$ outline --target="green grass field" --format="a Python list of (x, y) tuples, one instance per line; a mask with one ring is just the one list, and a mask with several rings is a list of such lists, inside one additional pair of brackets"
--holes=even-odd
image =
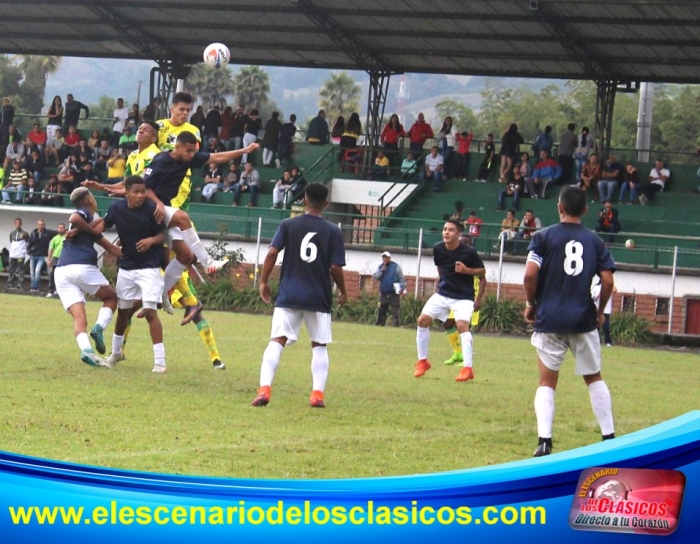
[[(380, 476), (446, 471), (523, 459), (533, 453), (537, 439), (532, 403), (537, 381), (535, 354), (527, 339), (475, 335), (475, 381), (463, 384), (452, 381), (459, 369), (440, 364), (451, 352), (442, 332), (433, 332), (431, 347), (432, 370), (422, 379), (414, 379), (415, 330), (335, 323), (325, 410), (309, 408), (310, 354), (307, 337), (284, 351), (269, 407), (251, 408), (257, 388), (260, 358), (269, 337), (270, 317), (207, 312), (228, 370), (213, 371), (194, 326), (179, 327), (180, 316), (163, 315), (168, 375), (151, 375), (152, 352), (145, 322), (135, 323), (127, 349), (128, 359), (114, 370), (92, 368), (81, 363), (70, 320), (57, 300), (1, 294), (0, 329), (2, 364), (0, 447), (7, 451), (78, 463), (166, 473), (265, 478), (328, 478)], [(655, 350), (614, 347), (604, 350), (604, 375), (612, 392), (618, 437), (700, 407), (697, 355)], [(600, 439), (586, 389), (569, 364), (562, 373), (558, 391), (554, 438), (555, 452), (587, 445)], [(90, 322), (95, 318), (98, 306), (92, 302), (88, 308)]]

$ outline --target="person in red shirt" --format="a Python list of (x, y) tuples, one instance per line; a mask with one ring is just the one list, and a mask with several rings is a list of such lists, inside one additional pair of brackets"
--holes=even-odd
[(39, 124), (35, 123), (32, 129), (27, 136), (31, 141), (33, 145), (37, 146), (41, 155), (43, 155), (45, 148), (47, 140), (47, 133), (41, 129)]
[(406, 134), (397, 114), (393, 114), (391, 117), (389, 122), (384, 128), (381, 135), (380, 140), (383, 145), (390, 162), (391, 166), (398, 164), (398, 144), (399, 138), (403, 137)]
[(428, 123), (426, 123), (423, 113), (419, 113), (416, 122), (412, 125), (407, 134), (410, 140), (409, 150), (413, 153), (415, 159), (418, 161), (423, 153), (423, 147), (427, 139), (434, 138), (434, 132)]
[(472, 239), (477, 239), (480, 235), (482, 222), (484, 221), (480, 218), (479, 218), (476, 211), (471, 211), (469, 217), (465, 222), (465, 228), (468, 229), (468, 232)]
[(458, 167), (456, 175), (457, 179), (467, 180), (468, 170), (470, 159), (470, 145), (474, 135), (473, 133), (464, 131), (456, 134), (456, 139), (458, 143)]
[(80, 140), (80, 135), (74, 125), (69, 125), (68, 132), (65, 137), (62, 152), (62, 159), (64, 160), (70, 154), (75, 155), (79, 146)]

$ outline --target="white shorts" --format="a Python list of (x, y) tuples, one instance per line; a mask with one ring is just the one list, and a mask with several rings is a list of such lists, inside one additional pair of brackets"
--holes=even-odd
[(531, 338), (531, 344), (536, 348), (538, 356), (544, 365), (552, 371), (559, 371), (568, 350), (575, 356), (575, 374), (581, 376), (593, 375), (601, 371), (601, 351), (599, 334), (597, 330), (584, 333), (566, 334), (535, 332)]
[(271, 332), (271, 338), (287, 337), (287, 345), (288, 345), (298, 340), (298, 335), (303, 321), (306, 325), (311, 341), (320, 344), (327, 344), (332, 342), (331, 327), (331, 314), (329, 313), (283, 308), (276, 307), (273, 312)]
[(161, 303), (164, 286), (164, 281), (163, 277), (160, 273), (159, 269), (151, 268), (147, 269), (127, 270), (120, 269), (118, 273), (116, 285), (116, 291), (118, 299), (118, 307), (121, 309), (127, 309), (133, 307), (135, 301), (142, 300), (144, 309), (157, 309), (157, 305)]
[(474, 306), (474, 300), (458, 299), (449, 298), (439, 294), (435, 293), (428, 300), (424, 306), (421, 313), (429, 316), (433, 319), (437, 319), (443, 322), (448, 319), (451, 310), (454, 314), (454, 319), (458, 321), (464, 321), (470, 324)]
[(184, 240), (181, 229), (177, 227), (168, 228), (168, 227), (178, 209), (170, 206), (164, 206), (165, 211), (164, 216), (164, 223), (166, 227), (166, 242), (168, 246), (172, 248), (172, 242), (179, 240)]
[(55, 286), (65, 310), (67, 310), (76, 303), (86, 303), (85, 294), (94, 296), (101, 287), (109, 285), (108, 281), (102, 273), (97, 267), (92, 265), (75, 264), (55, 267)]

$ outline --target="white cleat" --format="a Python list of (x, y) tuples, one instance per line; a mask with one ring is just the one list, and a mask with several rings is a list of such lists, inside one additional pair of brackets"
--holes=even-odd
[(205, 269), (208, 274), (213, 274), (220, 271), (229, 263), (229, 259), (226, 257), (221, 260), (210, 260), (206, 265)]
[(111, 353), (105, 360), (106, 367), (107, 366), (111, 368), (114, 368), (117, 364), (125, 359), (125, 357), (123, 353), (117, 353), (119, 354)]
[(174, 309), (171, 303), (169, 293), (164, 291), (162, 297), (162, 310), (171, 315), (174, 314)]
[(152, 373), (163, 374), (167, 372), (167, 369), (165, 365), (163, 365), (155, 364), (152, 370)]

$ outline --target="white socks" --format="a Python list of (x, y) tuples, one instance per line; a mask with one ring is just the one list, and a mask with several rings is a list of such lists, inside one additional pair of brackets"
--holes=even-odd
[(197, 258), (200, 264), (205, 268), (211, 259), (194, 228), (189, 228), (181, 231), (185, 242), (191, 249)]
[(473, 367), (473, 338), (471, 332), (460, 333), (460, 340), (462, 349), (463, 359), (463, 367)]
[(176, 259), (172, 259), (165, 269), (164, 280), (164, 293), (168, 293), (172, 289), (179, 279), (184, 271), (187, 269), (187, 266), (181, 263)]
[(277, 342), (270, 341), (263, 354), (260, 372), (260, 386), (271, 386), (276, 370), (278, 366), (283, 348), (283, 346)]
[(85, 333), (80, 333), (76, 336), (76, 340), (81, 351), (88, 349), (92, 349), (92, 348), (88, 334), (84, 332)]
[(111, 321), (113, 315), (113, 311), (111, 308), (103, 306), (100, 309), (97, 317), (96, 324), (100, 326), (104, 330), (106, 329)]
[(592, 409), (599, 424), (602, 436), (607, 436), (614, 433), (614, 428), (611, 397), (609, 390), (606, 384), (602, 379), (593, 383), (588, 386)]
[(419, 360), (423, 360), (428, 358), (428, 352), (430, 336), (430, 332), (429, 328), (419, 326), (417, 329), (416, 341), (418, 358)]
[(329, 360), (327, 348), (326, 346), (318, 346), (312, 348), (312, 359), (311, 363), (312, 379), (312, 390), (317, 391), (324, 391), (329, 369)]
[(555, 408), (555, 390), (549, 387), (543, 386), (539, 386), (535, 394), (534, 406), (536, 414), (538, 433), (538, 437), (543, 438), (551, 438)]
[(121, 354), (124, 341), (124, 336), (122, 335), (118, 335), (114, 334), (113, 336), (112, 343), (112, 353), (117, 355)]
[(165, 366), (165, 351), (163, 342), (157, 344), (153, 344), (154, 362), (155, 366)]

